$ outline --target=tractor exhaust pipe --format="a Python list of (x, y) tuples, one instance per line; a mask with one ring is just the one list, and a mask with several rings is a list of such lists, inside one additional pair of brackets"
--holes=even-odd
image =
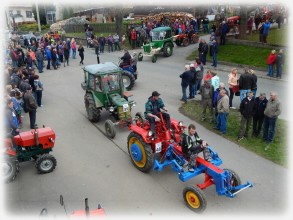
[(86, 217), (89, 217), (89, 209), (88, 202), (88, 198), (85, 198), (85, 211)]
[(38, 146), (39, 146), (39, 140), (37, 127), (35, 127), (34, 133), (35, 145)]

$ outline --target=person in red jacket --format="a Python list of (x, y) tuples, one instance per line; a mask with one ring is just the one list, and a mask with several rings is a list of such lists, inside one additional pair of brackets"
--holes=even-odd
[(267, 59), (268, 68), (268, 72), (267, 76), (273, 77), (274, 75), (274, 67), (276, 60), (276, 51), (274, 50), (273, 49)]
[(132, 29), (131, 34), (130, 32), (131, 41), (132, 49), (135, 49), (136, 42), (137, 38), (137, 34), (135, 29)]

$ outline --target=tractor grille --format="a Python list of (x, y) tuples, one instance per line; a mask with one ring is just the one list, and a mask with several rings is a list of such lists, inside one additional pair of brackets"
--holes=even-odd
[(131, 108), (127, 103), (127, 106), (119, 106), (118, 109), (118, 113), (119, 119), (126, 119), (131, 118)]

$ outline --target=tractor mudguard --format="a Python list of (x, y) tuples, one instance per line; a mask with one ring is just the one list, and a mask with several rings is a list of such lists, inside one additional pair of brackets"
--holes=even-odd
[(103, 103), (98, 99), (93, 91), (88, 91), (88, 93), (91, 93), (94, 99), (95, 104), (96, 108), (99, 108), (104, 107)]
[(148, 131), (147, 131), (140, 127), (136, 125), (131, 124), (129, 127), (129, 129), (138, 134), (143, 138), (144, 142), (148, 143), (152, 143), (151, 142), (148, 138)]

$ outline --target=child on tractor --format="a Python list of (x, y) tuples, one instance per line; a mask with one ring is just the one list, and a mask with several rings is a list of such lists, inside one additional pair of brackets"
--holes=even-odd
[(196, 166), (195, 160), (198, 154), (199, 153), (203, 151), (204, 159), (211, 162), (212, 158), (209, 149), (208, 150), (206, 141), (203, 140), (199, 138), (198, 134), (196, 131), (196, 127), (193, 123), (188, 126), (188, 134), (184, 133), (182, 134), (181, 145), (182, 151), (184, 155), (189, 161), (187, 165), (188, 165), (188, 170), (193, 173)]

